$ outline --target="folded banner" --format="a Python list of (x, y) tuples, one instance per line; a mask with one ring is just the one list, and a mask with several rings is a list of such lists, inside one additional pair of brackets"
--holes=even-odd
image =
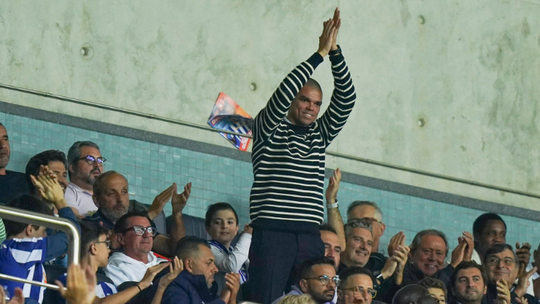
[[(249, 135), (253, 134), (252, 133), (253, 118), (246, 112), (233, 100), (228, 96), (222, 92), (221, 92), (218, 97), (212, 110), (207, 123), (214, 129), (229, 131)], [(250, 142), (250, 138), (237, 135), (233, 135), (220, 132), (220, 134), (239, 150), (246, 151)]]

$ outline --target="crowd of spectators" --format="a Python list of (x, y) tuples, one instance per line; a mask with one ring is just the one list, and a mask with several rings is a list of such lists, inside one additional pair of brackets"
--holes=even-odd
[[(61, 288), (56, 303), (86, 304), (95, 303), (221, 303), (234, 304), (242, 300), (257, 303), (315, 303), (319, 304), (380, 303), (533, 303), (540, 300), (540, 282), (535, 265), (540, 260), (540, 250), (534, 250), (532, 262), (530, 243), (511, 245), (506, 243), (507, 226), (499, 214), (487, 213), (479, 216), (474, 223), (464, 223), (465, 228), (455, 248), (450, 248), (444, 232), (427, 227), (413, 236), (400, 232), (392, 236), (385, 254), (379, 243), (386, 230), (384, 211), (374, 202), (360, 200), (349, 203), (345, 222), (338, 209), (338, 191), (342, 172), (337, 168), (324, 190), (325, 150), (343, 127), (354, 106), (356, 97), (354, 86), (336, 37), (342, 22), (337, 8), (333, 17), (324, 22), (317, 52), (294, 69), (283, 81), (254, 121), (253, 165), (254, 181), (250, 198), (251, 223), (244, 225), (241, 233), (237, 211), (225, 201), (209, 205), (204, 222), (210, 240), (185, 234), (183, 212), (191, 193), (191, 183), (187, 182), (180, 193), (176, 182), (159, 194), (149, 207), (129, 198), (129, 181), (119, 172), (105, 169), (106, 160), (96, 142), (76, 141), (66, 154), (57, 150), (45, 150), (29, 159), (25, 174), (6, 170), (11, 154), (8, 131), (0, 122), (0, 204), (21, 210), (66, 218), (76, 227), (81, 238), (79, 264), (67, 265), (68, 236), (64, 233), (41, 226), (8, 220), (0, 221), (0, 273), (27, 280), (51, 283), (54, 279)], [(0, 278), (0, 303), (39, 303), (48, 304), (44, 286)], [(330, 59), (335, 86), (328, 109), (319, 119), (318, 115), (322, 102), (322, 90), (311, 75), (327, 55)], [(169, 200), (172, 206), (171, 223), (168, 231), (160, 231), (156, 224)], [(45, 268), (48, 264), (65, 268), (65, 273), (56, 278), (47, 278)], [(325, 200), (327, 222), (323, 224)], [(408, 245), (405, 238), (413, 239)]]

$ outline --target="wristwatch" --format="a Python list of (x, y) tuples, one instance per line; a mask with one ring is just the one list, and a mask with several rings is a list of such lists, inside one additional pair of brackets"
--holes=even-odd
[(338, 202), (336, 199), (335, 203), (329, 203), (331, 204), (327, 203), (327, 205), (326, 203), (327, 209), (331, 209), (338, 208)]

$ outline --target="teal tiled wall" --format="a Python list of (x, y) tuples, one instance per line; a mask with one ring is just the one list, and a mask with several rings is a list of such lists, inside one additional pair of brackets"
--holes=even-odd
[[(129, 181), (131, 198), (149, 204), (157, 194), (168, 187), (173, 182), (178, 183), (180, 190), (186, 182), (193, 182), (192, 196), (185, 211), (187, 214), (203, 217), (208, 205), (220, 201), (230, 202), (239, 213), (241, 226), (249, 220), (249, 193), (252, 180), (252, 168), (250, 163), (214, 155), (96, 132), (34, 119), (3, 113), (0, 108), (0, 120), (6, 127), (10, 136), (12, 155), (8, 168), (17, 171), (24, 171), (26, 163), (31, 156), (44, 150), (54, 148), (67, 152), (72, 143), (79, 140), (90, 140), (96, 142), (107, 159), (106, 170), (115, 170), (125, 175)], [(447, 235), (452, 248), (456, 245), (458, 236), (465, 230), (471, 231), (474, 219), (483, 212), (478, 210), (448, 204), (343, 182), (339, 191), (340, 211), (345, 216), (348, 203), (355, 200), (370, 200), (378, 203), (384, 213), (384, 220), (387, 228), (382, 240), (380, 249), (385, 250), (390, 237), (401, 230), (407, 234), (407, 242), (411, 241), (415, 233), (423, 229), (432, 228), (444, 231)], [(507, 239), (510, 244), (527, 241), (537, 247), (538, 241), (536, 236), (540, 234), (540, 223), (509, 216), (503, 216), (508, 226), (508, 235)], [(170, 213), (171, 209), (169, 204), (165, 212)]]

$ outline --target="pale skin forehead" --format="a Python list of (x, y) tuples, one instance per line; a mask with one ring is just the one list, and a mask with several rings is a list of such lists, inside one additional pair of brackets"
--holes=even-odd
[(373, 283), (371, 279), (368, 275), (362, 274), (356, 274), (349, 277), (346, 282), (342, 282), (342, 284), (344, 284), (345, 288), (350, 288), (356, 286), (361, 286), (367, 288), (373, 288)]
[(348, 215), (348, 220), (356, 218), (375, 218), (378, 220), (382, 220), (377, 216), (376, 215), (376, 210), (373, 206), (367, 205), (362, 205), (354, 208)]

